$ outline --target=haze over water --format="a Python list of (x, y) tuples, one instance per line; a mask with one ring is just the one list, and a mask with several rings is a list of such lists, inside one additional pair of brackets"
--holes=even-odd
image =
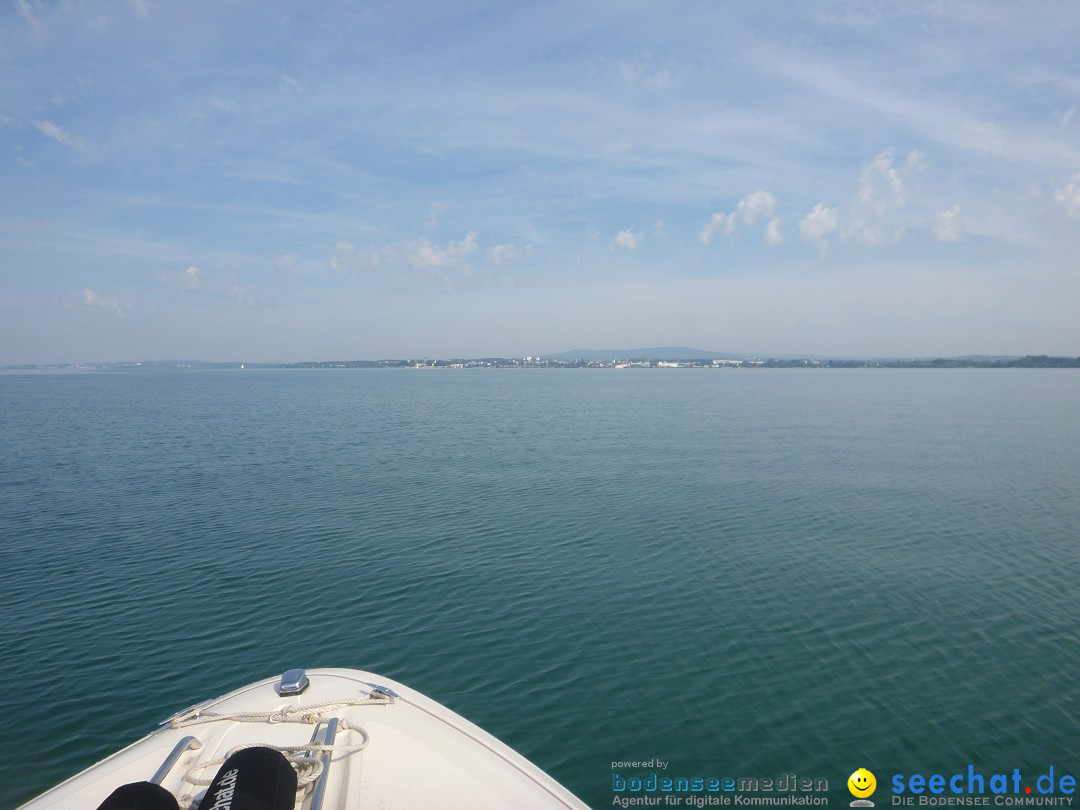
[(817, 370), (140, 371), (0, 374), (0, 654), (8, 687), (0, 693), (0, 807), (12, 807), (142, 735), (179, 708), (292, 667), (341, 666), (373, 670), (422, 690), (518, 749), (595, 807), (611, 805), (611, 761), (663, 758), (671, 776), (773, 776), (786, 773), (829, 778), (832, 804), (849, 801), (843, 782), (860, 765), (876, 772), (883, 800), (891, 773), (955, 773), (971, 764), (984, 772), (1077, 773), (1080, 646), (1077, 641), (1080, 502), (1080, 374), (1069, 371)]

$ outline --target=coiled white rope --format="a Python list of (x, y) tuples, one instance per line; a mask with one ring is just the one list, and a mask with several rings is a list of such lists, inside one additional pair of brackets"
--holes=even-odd
[[(188, 770), (182, 781), (197, 787), (211, 785), (213, 777), (198, 776), (201, 771), (220, 767), (228, 757), (245, 748), (264, 747), (281, 752), (297, 773), (296, 805), (300, 804), (324, 771), (323, 758), (320, 754), (351, 753), (362, 749), (368, 745), (370, 737), (362, 727), (348, 723), (344, 718), (338, 718), (337, 731), (355, 731), (361, 738), (358, 743), (348, 745), (313, 742), (295, 746), (277, 746), (255, 743), (240, 745), (233, 748), (224, 757), (197, 764)], [(334, 701), (306, 706), (287, 706), (272, 712), (247, 712), (225, 713), (205, 712), (195, 709), (169, 720), (169, 726), (176, 729), (198, 724), (222, 721), (268, 723), (300, 723), (312, 725), (329, 722), (334, 712), (351, 706), (366, 705), (387, 705), (393, 702), (392, 696), (381, 696)], [(195, 799), (190, 792), (176, 798), (182, 810), (188, 810)]]

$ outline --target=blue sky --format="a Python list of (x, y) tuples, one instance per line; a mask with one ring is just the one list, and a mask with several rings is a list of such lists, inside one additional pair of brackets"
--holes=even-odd
[(1073, 2), (496, 2), (46, 2), (15, 0), (0, 6), (0, 363), (176, 358), (255, 361), (539, 354), (581, 348), (683, 345), (730, 353), (835, 355), (1080, 354), (1080, 5)]

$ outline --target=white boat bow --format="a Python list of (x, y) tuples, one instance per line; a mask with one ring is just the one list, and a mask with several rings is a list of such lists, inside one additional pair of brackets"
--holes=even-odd
[(216, 769), (232, 751), (251, 746), (273, 747), (284, 753), (298, 773), (297, 810), (355, 810), (379, 808), (585, 808), (583, 803), (546, 773), (488, 733), (433, 700), (397, 682), (367, 672), (345, 669), (319, 669), (310, 671), (291, 670), (280, 678), (265, 679), (184, 711), (167, 720), (160, 729), (27, 803), (22, 810), (50, 808), (94, 809), (119, 786), (144, 780), (160, 785), (176, 797), (181, 808), (198, 808)]

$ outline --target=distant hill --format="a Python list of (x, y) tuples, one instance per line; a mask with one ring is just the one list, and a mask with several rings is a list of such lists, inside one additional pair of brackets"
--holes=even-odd
[(614, 349), (593, 350), (589, 349), (576, 349), (559, 354), (543, 355), (545, 359), (569, 361), (580, 360), (588, 361), (595, 360), (610, 360), (614, 358), (625, 360), (674, 360), (697, 359), (745, 359), (745, 355), (715, 352), (686, 347), (653, 347), (651, 348)]

